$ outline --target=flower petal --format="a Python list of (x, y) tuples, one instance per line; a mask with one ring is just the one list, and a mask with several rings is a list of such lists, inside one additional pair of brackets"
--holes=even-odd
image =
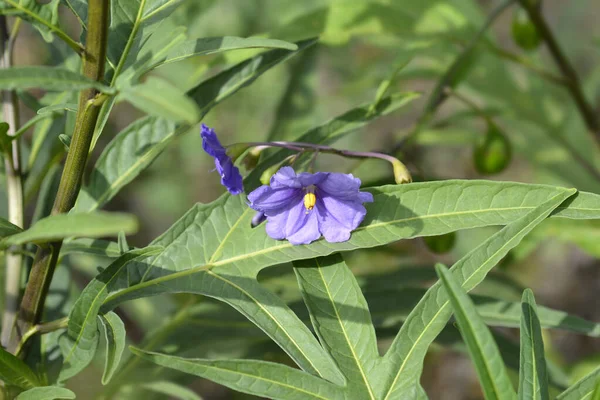
[(221, 144), (214, 130), (210, 128), (203, 123), (201, 129), (201, 134), (203, 149), (210, 155), (214, 157), (226, 154), (225, 148)]
[(264, 185), (256, 189), (248, 195), (248, 199), (250, 202), (250, 207), (256, 210), (263, 211), (268, 215), (278, 213), (282, 208), (287, 207), (292, 203), (300, 201), (303, 194), (301, 189), (285, 188), (275, 190), (268, 186)]
[(326, 178), (318, 184), (319, 189), (331, 195), (341, 199), (354, 200), (359, 200), (358, 195), (361, 183), (360, 178), (355, 178), (352, 174), (332, 173), (328, 173)]
[(320, 231), (328, 242), (343, 242), (349, 240), (352, 231), (358, 227), (366, 215), (366, 209), (362, 204), (356, 201), (348, 201), (319, 192), (317, 195), (317, 203), (316, 208), (318, 212), (319, 226)]
[(237, 167), (233, 165), (233, 163), (230, 158), (226, 156), (222, 158), (215, 158), (215, 165), (221, 177), (221, 184), (226, 187), (231, 194), (235, 195), (239, 194), (243, 192), (243, 179)]
[[(293, 245), (308, 244), (318, 239), (321, 235), (319, 228), (318, 218), (316, 210), (312, 210), (307, 212), (302, 203), (300, 208), (296, 207), (291, 211), (300, 210), (302, 213), (298, 220), (292, 211), (288, 217), (288, 223), (285, 228), (293, 227), (294, 233), (288, 234), (287, 237), (288, 241)], [(290, 219), (295, 218), (296, 223), (290, 225)]]
[(270, 185), (273, 189), (288, 188), (306, 188), (311, 185), (316, 185), (325, 180), (329, 173), (320, 172), (313, 174), (305, 172), (298, 174), (296, 174), (292, 167), (286, 166), (278, 170), (271, 178)]

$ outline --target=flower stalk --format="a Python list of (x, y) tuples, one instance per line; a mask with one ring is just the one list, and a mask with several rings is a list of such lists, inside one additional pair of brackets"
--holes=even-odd
[(362, 159), (371, 158), (375, 158), (384, 160), (392, 164), (396, 183), (400, 184), (413, 182), (411, 176), (405, 165), (397, 158), (387, 154), (375, 152), (362, 152), (338, 149), (328, 146), (302, 142), (288, 142), (277, 141), (273, 142), (248, 142), (236, 144), (231, 146), (239, 146), (243, 145), (247, 147), (274, 147), (283, 148), (294, 151), (303, 152), (309, 152), (333, 154), (348, 158)]
[[(52, 210), (52, 214), (67, 213), (74, 205), (80, 188), (95, 127), (103, 98), (94, 88), (81, 91), (75, 127), (60, 182), (57, 195)], [(56, 265), (62, 241), (58, 241), (49, 244), (37, 252), (21, 304), (17, 326), (17, 335), (13, 335), (9, 349), (14, 352), (22, 336), (40, 321), (47, 293)], [(90, 0), (88, 10), (88, 31), (85, 51), (83, 55), (83, 73), (86, 77), (98, 81), (103, 80), (106, 55), (109, 14), (109, 0)]]

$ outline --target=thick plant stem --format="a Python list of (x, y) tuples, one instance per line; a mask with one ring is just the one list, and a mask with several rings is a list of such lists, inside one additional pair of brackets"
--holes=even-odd
[[(81, 92), (75, 127), (60, 182), (57, 195), (52, 210), (52, 214), (66, 213), (74, 206), (80, 187), (87, 160), (88, 153), (101, 104), (103, 99), (95, 89), (88, 89)], [(62, 242), (57, 241), (41, 249), (37, 252), (21, 304), (17, 326), (17, 335), (12, 335), (17, 339), (11, 342), (10, 350), (14, 351), (22, 336), (40, 321), (47, 293), (56, 265)], [(83, 72), (86, 77), (99, 81), (103, 79), (106, 54), (109, 10), (109, 0), (90, 0), (88, 10), (88, 32), (83, 60)]]
[(551, 55), (555, 61), (559, 69), (567, 81), (566, 87), (576, 103), (577, 107), (585, 122), (587, 127), (595, 137), (598, 142), (600, 142), (600, 122), (593, 107), (587, 100), (583, 92), (579, 78), (576, 71), (563, 52), (551, 31), (538, 6), (537, 1), (527, 0), (519, 0), (521, 4), (528, 14), (530, 19), (545, 42)]
[[(23, 249), (19, 246), (8, 249), (6, 254), (5, 293), (4, 312), (2, 318), (1, 344), (5, 346), (9, 341), (14, 325), (18, 308), (21, 288), (21, 272), (23, 257), (19, 250)], [(8, 221), (20, 227), (24, 227), (24, 211), (23, 188), (21, 169), (21, 159), (19, 138), (13, 140), (9, 149), (5, 149), (4, 157), (5, 161), (6, 181), (8, 204)], [(13, 65), (12, 58), (14, 45), (21, 21), (20, 19), (16, 19), (11, 33), (9, 34), (5, 15), (0, 17), (0, 49), (1, 53), (0, 68), (9, 68)], [(3, 118), (9, 125), (8, 135), (13, 137), (19, 128), (19, 107), (17, 95), (14, 90), (5, 90), (3, 94)]]

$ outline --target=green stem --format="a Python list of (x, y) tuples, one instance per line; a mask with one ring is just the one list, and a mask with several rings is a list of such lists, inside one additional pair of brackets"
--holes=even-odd
[(68, 327), (68, 316), (60, 319), (41, 324), (36, 325), (29, 329), (22, 337), (20, 342), (17, 347), (14, 354), (18, 356), (24, 347), (28, 340), (36, 334), (43, 334), (52, 332), (60, 329), (64, 329)]
[[(89, 149), (101, 104), (98, 91), (94, 89), (86, 89), (80, 93), (79, 105), (71, 145), (69, 149), (52, 211), (52, 215), (68, 212), (74, 205), (81, 186), (82, 178), (86, 165)], [(29, 329), (40, 321), (47, 293), (56, 265), (62, 241), (57, 241), (43, 248), (39, 249), (36, 255), (22, 301), (17, 326), (17, 341), (11, 341), (10, 350), (14, 351), (21, 338)], [(86, 77), (98, 81), (103, 80), (106, 55), (109, 9), (109, 0), (90, 0), (88, 10), (88, 31), (83, 61), (83, 72)]]
[(576, 71), (563, 52), (551, 31), (549, 26), (541, 13), (540, 7), (530, 0), (519, 0), (522, 6), (527, 12), (531, 21), (535, 25), (538, 32), (544, 40), (550, 53), (564, 77), (567, 79), (566, 87), (575, 101), (576, 105), (588, 128), (600, 143), (600, 122), (593, 107), (587, 100), (583, 92), (579, 78)]
[[(1, 344), (5, 345), (9, 342), (16, 318), (21, 290), (21, 274), (23, 258), (19, 251), (22, 250), (22, 246), (16, 246), (6, 253), (5, 296), (5, 304), (2, 322)], [(15, 138), (4, 154), (8, 203), (8, 218), (10, 222), (20, 227), (24, 228), (24, 214), (23, 183), (22, 179), (20, 145), (18, 138)], [(13, 64), (12, 56), (15, 42), (21, 22), (17, 17), (14, 23), (12, 33), (8, 34), (6, 16), (0, 16), (0, 48), (1, 53), (0, 68), (10, 68)], [(3, 111), (4, 119), (9, 125), (8, 136), (15, 136), (18, 130), (19, 120), (19, 103), (15, 90), (3, 91)]]

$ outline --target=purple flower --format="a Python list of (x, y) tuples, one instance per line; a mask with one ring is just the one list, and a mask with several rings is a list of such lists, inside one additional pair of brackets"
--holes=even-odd
[(201, 135), (203, 142), (203, 149), (215, 159), (215, 166), (221, 177), (221, 184), (226, 187), (231, 194), (236, 195), (243, 192), (243, 180), (238, 168), (234, 165), (232, 160), (227, 154), (226, 150), (220, 143), (214, 130), (202, 123), (201, 131)]
[(307, 244), (318, 239), (322, 234), (327, 242), (343, 242), (350, 238), (351, 231), (357, 228), (367, 213), (362, 203), (374, 201), (371, 193), (359, 191), (361, 181), (350, 174), (332, 173), (297, 173), (290, 167), (283, 167), (270, 179), (270, 185), (261, 186), (248, 195), (251, 208), (265, 213), (267, 219), (266, 232), (273, 239), (286, 239), (294, 245)]

